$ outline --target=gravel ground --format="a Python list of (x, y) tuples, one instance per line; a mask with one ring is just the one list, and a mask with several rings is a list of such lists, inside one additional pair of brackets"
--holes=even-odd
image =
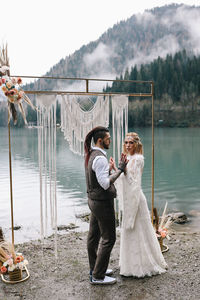
[(58, 235), (58, 259), (56, 264), (54, 249), (55, 242), (53, 237), (49, 237), (42, 245), (40, 241), (34, 241), (16, 246), (16, 250), (22, 253), (29, 262), (28, 268), (30, 273), (30, 277), (27, 281), (16, 284), (7, 284), (2, 281), (0, 283), (0, 300), (7, 300), (29, 299), (70, 300), (90, 300), (112, 300), (116, 299), (119, 300), (165, 299), (176, 300), (189, 299), (200, 300), (200, 232), (185, 232), (181, 231), (179, 226), (179, 230), (173, 229), (171, 233), (171, 241), (164, 241), (169, 247), (169, 251), (163, 254), (169, 267), (166, 273), (161, 275), (140, 279), (136, 279), (131, 277), (127, 278), (120, 276), (118, 267), (119, 251), (119, 232), (116, 244), (113, 249), (109, 267), (114, 270), (114, 275), (117, 279), (117, 284), (110, 286), (98, 286), (90, 285), (88, 277), (88, 262), (86, 248), (86, 244), (87, 232), (71, 232), (64, 235)]

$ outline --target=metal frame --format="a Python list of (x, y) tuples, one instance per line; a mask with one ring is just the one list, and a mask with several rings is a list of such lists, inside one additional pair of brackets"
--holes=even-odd
[[(28, 91), (24, 90), (26, 94), (48, 94), (67, 95), (65, 94), (72, 95), (125, 95), (135, 97), (151, 97), (152, 101), (152, 201), (151, 210), (152, 222), (153, 224), (154, 196), (154, 81), (147, 81), (125, 80), (117, 80), (105, 79), (83, 78), (64, 77), (42, 76), (29, 76), (13, 75), (9, 75), (9, 77), (19, 77), (23, 78), (42, 79), (63, 80), (70, 81), (68, 80), (81, 81), (85, 81), (85, 91), (68, 91), (42, 90)], [(149, 84), (151, 88), (149, 93), (131, 93), (111, 92), (113, 93), (105, 92), (98, 92), (90, 91), (90, 87), (89, 83), (92, 81), (101, 82), (126, 82), (138, 84), (138, 83), (143, 84)], [(11, 150), (10, 126), (10, 125), (8, 123), (9, 146), (9, 157), (10, 179), (10, 186), (11, 208), (11, 212), (12, 234), (12, 243), (14, 246), (14, 230), (13, 207), (13, 202), (12, 179), (12, 173)]]
[[(146, 81), (126, 80), (118, 80), (104, 79), (84, 78), (63, 77), (43, 76), (27, 76), (13, 75), (9, 77), (13, 77), (30, 78), (38, 79), (42, 79), (63, 80), (85, 81), (85, 91), (79, 92), (81, 91), (56, 91), (52, 90), (46, 91), (39, 90), (35, 91), (24, 91), (28, 94), (60, 94), (58, 95), (66, 94), (85, 95), (83, 94), (96, 95), (124, 95), (139, 97), (152, 97), (153, 95), (153, 81)], [(89, 83), (90, 81), (103, 82), (126, 82), (135, 83), (150, 84), (151, 86), (151, 93), (127, 93), (115, 92), (111, 93), (107, 92), (108, 93), (102, 92), (97, 92), (89, 91)]]

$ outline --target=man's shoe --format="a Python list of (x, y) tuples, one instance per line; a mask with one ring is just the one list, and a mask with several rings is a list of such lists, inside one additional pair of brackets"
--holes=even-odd
[(113, 274), (113, 270), (111, 269), (107, 269), (105, 275), (109, 276)]
[[(111, 269), (107, 269), (105, 275), (108, 276), (112, 275), (113, 274), (113, 270)], [(91, 280), (92, 275), (92, 271), (91, 270), (89, 275)]]
[(91, 278), (90, 283), (92, 284), (107, 285), (116, 283), (117, 280), (115, 280), (117, 279), (112, 277), (106, 276), (105, 275), (104, 279), (96, 279), (93, 277)]

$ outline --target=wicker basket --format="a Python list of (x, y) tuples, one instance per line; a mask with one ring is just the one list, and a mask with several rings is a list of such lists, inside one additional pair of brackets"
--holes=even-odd
[(18, 281), (22, 279), (22, 270), (20, 269), (15, 269), (14, 271), (8, 272), (9, 276), (9, 280), (12, 281)]

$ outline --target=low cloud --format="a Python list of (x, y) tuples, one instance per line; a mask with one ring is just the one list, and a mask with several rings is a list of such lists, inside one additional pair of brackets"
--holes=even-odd
[(133, 48), (134, 52), (134, 58), (128, 61), (124, 69), (135, 65), (139, 66), (142, 64), (149, 63), (155, 59), (159, 56), (165, 58), (167, 54), (174, 54), (184, 48), (189, 49), (195, 53), (193, 54), (199, 55), (200, 51), (200, 9), (196, 8), (192, 8), (188, 6), (183, 5), (178, 7), (175, 13), (171, 14), (167, 13), (160, 18), (159, 19), (149, 12), (145, 12), (144, 14), (137, 14), (137, 22), (142, 24), (145, 27), (153, 23), (156, 25), (159, 24), (163, 25), (168, 28), (169, 31), (173, 32), (173, 27), (180, 26), (180, 29), (184, 29), (188, 35), (187, 39), (181, 41), (181, 45), (179, 42), (177, 37), (171, 33), (158, 40), (153, 46), (152, 49), (148, 49), (149, 53), (147, 55), (146, 51), (138, 51), (137, 48)]
[(93, 52), (86, 54), (83, 58), (83, 62), (85, 66), (85, 68), (89, 70), (90, 76), (90, 77), (95, 76), (95, 78), (103, 78), (110, 79), (114, 76), (116, 75), (114, 70), (112, 70), (112, 65), (111, 61), (113, 58), (118, 56), (115, 51), (115, 49), (114, 45), (110, 46), (109, 44), (109, 46), (101, 42), (100, 42), (94, 50)]
[(85, 64), (89, 67), (91, 67), (96, 64), (102, 61), (106, 64), (108, 63), (110, 58), (113, 54), (111, 49), (106, 45), (101, 42), (100, 42), (92, 53), (86, 54), (83, 59)]
[(187, 40), (185, 39), (183, 42), (182, 48), (184, 47), (188, 49), (191, 49), (195, 54), (199, 54), (200, 52), (200, 30), (199, 32), (200, 24), (200, 10), (199, 8), (191, 7), (185, 5), (181, 5), (183, 6), (178, 7), (176, 11), (173, 15), (165, 15), (161, 20), (162, 24), (169, 28), (169, 29), (174, 26), (181, 26), (179, 27), (185, 30), (185, 31), (188, 35)]
[[(160, 26), (165, 27), (169, 33), (163, 37), (162, 37), (153, 43), (148, 42), (148, 35), (146, 41), (144, 41), (144, 48), (138, 50), (138, 45), (129, 45), (132, 49), (134, 55), (132, 59), (127, 58), (127, 61), (124, 61), (124, 68), (120, 72), (124, 72), (128, 66), (128, 68), (132, 67), (135, 65), (139, 66), (142, 64), (150, 63), (159, 57), (164, 58), (169, 54), (173, 55), (178, 51), (182, 50), (183, 48), (190, 49), (196, 54), (200, 54), (200, 9), (182, 5), (183, 6), (178, 6), (176, 10), (172, 9), (169, 13), (168, 9), (166, 13), (159, 17), (155, 16), (153, 12), (147, 11), (142, 14), (138, 14), (135, 16), (137, 21), (144, 29), (149, 27), (147, 26), (155, 27), (156, 30), (159, 30)], [(90, 53), (85, 54), (83, 58), (83, 65), (79, 67), (85, 71), (83, 72), (89, 75), (87, 77), (98, 79), (104, 78), (109, 79), (113, 79), (119, 76), (119, 68), (117, 73), (114, 67), (114, 58), (120, 58), (117, 52), (119, 46), (117, 41), (108, 46), (102, 42), (99, 42), (95, 49)], [(109, 82), (105, 82), (91, 81), (89, 84), (89, 89), (95, 91), (101, 91), (103, 87), (112, 83)], [(67, 88), (72, 91), (77, 89), (85, 92), (85, 82), (74, 82)], [(181, 36), (177, 34), (177, 28), (180, 27)], [(176, 31), (176, 35), (172, 33)]]
[[(103, 72), (103, 69), (102, 72), (96, 73), (87, 77), (89, 79), (98, 79), (94, 80), (89, 80), (88, 84), (88, 88), (89, 92), (102, 92), (103, 88), (107, 87), (106, 86), (106, 85), (111, 86), (113, 82), (111, 81), (106, 81), (107, 78), (109, 80), (113, 80), (116, 78), (117, 74), (107, 72)], [(71, 92), (86, 92), (86, 80), (71, 80), (71, 83), (69, 84), (59, 83), (58, 82), (57, 87), (60, 91)], [(100, 79), (106, 79), (104, 81), (99, 81), (97, 80)]]
[(149, 25), (150, 23), (154, 22), (154, 23), (156, 22), (156, 18), (155, 17), (151, 12), (146, 11), (142, 14), (140, 13), (136, 15), (136, 19), (138, 24), (142, 24), (145, 27)]
[(200, 25), (200, 9), (194, 8), (190, 8), (186, 6), (181, 6), (183, 7), (178, 8), (175, 16), (174, 17), (174, 22), (179, 22), (187, 31), (189, 35), (188, 45), (190, 45), (195, 54), (199, 54), (200, 52), (200, 29), (199, 31)]
[(171, 34), (160, 39), (155, 43), (150, 51), (151, 52), (147, 54), (137, 50), (135, 47), (134, 52), (134, 59), (131, 60), (127, 62), (126, 68), (129, 67), (136, 65), (139, 66), (142, 64), (150, 63), (151, 62), (159, 56), (163, 58), (167, 56), (167, 54), (174, 54), (181, 49), (175, 37)]

